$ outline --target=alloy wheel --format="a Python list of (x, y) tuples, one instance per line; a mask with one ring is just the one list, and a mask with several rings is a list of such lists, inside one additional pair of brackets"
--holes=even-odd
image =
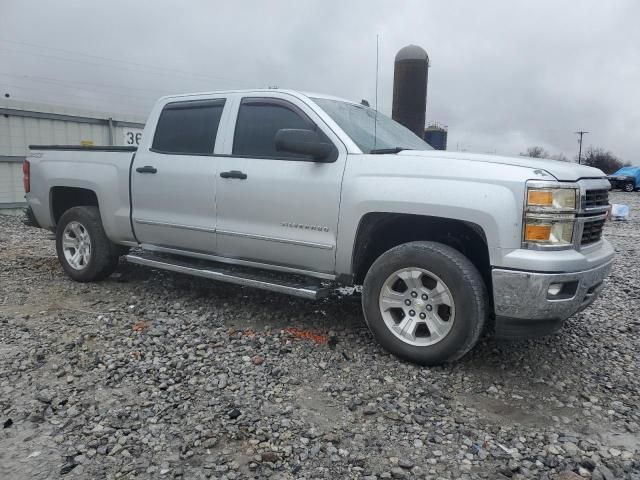
[(455, 303), (451, 291), (444, 281), (432, 272), (421, 268), (412, 267), (399, 270), (390, 275), (383, 284), (379, 297), (379, 307), (385, 324), (394, 335), (405, 343), (416, 346), (429, 346), (437, 343), (444, 339), (450, 332), (455, 319)]
[(66, 225), (63, 232), (62, 245), (65, 258), (68, 264), (76, 270), (81, 270), (87, 267), (91, 258), (91, 239), (87, 230), (82, 224), (76, 221), (72, 221)]

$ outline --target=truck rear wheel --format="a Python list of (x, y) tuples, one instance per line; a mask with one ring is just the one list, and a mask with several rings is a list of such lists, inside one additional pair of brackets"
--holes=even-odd
[(373, 334), (384, 348), (396, 356), (421, 365), (436, 365), (457, 360), (467, 353), (476, 343), (485, 325), (487, 305), (486, 288), (480, 274), (470, 260), (453, 248), (434, 242), (421, 241), (403, 244), (386, 252), (375, 261), (367, 273), (363, 287), (362, 302), (365, 319)]
[(107, 237), (103, 228), (98, 208), (94, 206), (82, 206), (69, 209), (62, 215), (57, 225), (56, 234), (56, 247), (58, 258), (65, 272), (75, 281), (82, 282), (99, 281), (109, 276), (117, 268), (119, 257), (118, 246), (114, 245)]
[(626, 182), (623, 187), (623, 190), (626, 192), (633, 192), (635, 188), (635, 186), (633, 182)]

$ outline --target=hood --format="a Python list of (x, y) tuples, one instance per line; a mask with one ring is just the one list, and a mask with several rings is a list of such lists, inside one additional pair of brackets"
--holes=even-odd
[(403, 156), (418, 156), (428, 158), (439, 158), (443, 159), (475, 161), (480, 162), (509, 165), (529, 168), (533, 170), (543, 170), (560, 181), (574, 181), (584, 178), (602, 178), (606, 175), (599, 169), (570, 162), (566, 162), (547, 159), (541, 159), (526, 157), (511, 157), (483, 154), (477, 154), (462, 152), (451, 152), (434, 150), (422, 151), (405, 150), (396, 155)]
[(640, 177), (640, 167), (628, 166), (626, 166), (621, 168), (617, 171), (612, 174), (612, 176), (629, 176)]

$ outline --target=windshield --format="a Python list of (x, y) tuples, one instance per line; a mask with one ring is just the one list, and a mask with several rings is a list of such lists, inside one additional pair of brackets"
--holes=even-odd
[(411, 131), (399, 123), (378, 112), (376, 125), (376, 111), (365, 106), (341, 101), (319, 98), (313, 98), (314, 102), (318, 104), (344, 131), (364, 153), (371, 153), (372, 150), (390, 149), (433, 150), (430, 146)]

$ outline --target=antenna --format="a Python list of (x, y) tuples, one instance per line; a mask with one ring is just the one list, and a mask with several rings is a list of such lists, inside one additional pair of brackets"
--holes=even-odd
[(379, 33), (376, 36), (376, 67), (375, 90), (375, 105), (374, 128), (374, 144), (373, 149), (376, 149), (377, 143), (377, 126), (378, 104), (378, 88), (379, 66)]

